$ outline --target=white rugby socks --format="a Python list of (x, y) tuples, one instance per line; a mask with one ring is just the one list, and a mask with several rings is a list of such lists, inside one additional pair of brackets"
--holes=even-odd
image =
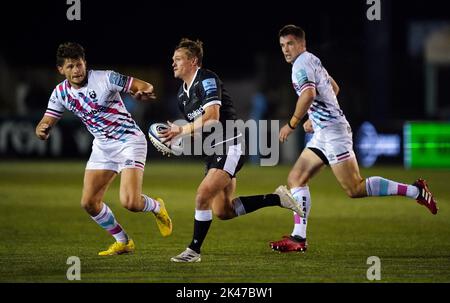
[(291, 235), (294, 236), (299, 236), (306, 240), (307, 220), (310, 212), (311, 206), (311, 199), (308, 185), (304, 187), (300, 187), (292, 188), (291, 192), (297, 202), (300, 203), (304, 214), (303, 218), (294, 212), (294, 221), (295, 225)]

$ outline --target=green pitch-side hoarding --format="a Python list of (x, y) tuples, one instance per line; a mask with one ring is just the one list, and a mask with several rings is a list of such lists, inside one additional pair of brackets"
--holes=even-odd
[(407, 122), (404, 126), (404, 165), (409, 168), (450, 168), (450, 123), (422, 122)]

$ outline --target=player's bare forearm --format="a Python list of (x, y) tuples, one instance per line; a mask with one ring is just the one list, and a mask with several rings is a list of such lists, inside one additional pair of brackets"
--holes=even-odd
[(206, 108), (204, 113), (193, 122), (183, 126), (183, 134), (191, 134), (197, 131), (202, 129), (205, 126), (215, 124), (219, 121), (220, 115), (220, 106), (218, 105), (211, 105)]
[(37, 137), (42, 140), (47, 140), (49, 137), (51, 128), (57, 123), (58, 119), (48, 116), (44, 115), (44, 116), (41, 120), (36, 127), (35, 132)]
[(130, 89), (130, 93), (135, 99), (145, 101), (153, 99), (156, 99), (156, 96), (154, 92), (154, 88), (152, 84), (136, 78), (133, 78), (133, 80)]
[(205, 109), (205, 111), (201, 117), (201, 121), (199, 121), (198, 124), (196, 120), (194, 123), (194, 131), (208, 125), (215, 124), (219, 121), (220, 115), (220, 106), (218, 105), (211, 105)]
[(205, 125), (214, 124), (219, 121), (220, 113), (220, 105), (211, 105), (206, 108), (204, 113), (193, 122), (180, 126), (174, 124), (168, 121), (170, 128), (166, 131), (161, 133), (163, 139), (164, 137), (164, 143), (179, 135), (192, 135), (199, 130), (201, 130)]
[[(316, 96), (316, 94), (315, 89), (307, 89), (300, 95), (297, 101), (294, 114), (292, 116), (291, 120), (298, 120), (297, 124), (303, 119), (314, 100)], [(295, 124), (294, 127), (296, 126)]]
[(315, 89), (305, 89), (299, 97), (297, 101), (294, 113), (287, 124), (280, 129), (279, 139), (281, 142), (285, 142), (289, 136), (294, 130), (306, 114), (309, 108), (313, 102), (316, 95)]

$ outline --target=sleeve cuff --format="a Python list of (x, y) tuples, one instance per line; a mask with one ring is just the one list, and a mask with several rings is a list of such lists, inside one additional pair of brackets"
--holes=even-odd
[(123, 92), (125, 93), (129, 93), (130, 91), (131, 85), (134, 79), (133, 77), (129, 76), (127, 82), (124, 87)]
[(212, 105), (217, 105), (221, 106), (222, 103), (220, 102), (222, 101), (216, 100), (212, 101), (211, 101), (207, 103), (202, 106), (203, 108), (204, 109)]
[(300, 94), (304, 92), (305, 90), (310, 89), (316, 89), (316, 85), (312, 83), (308, 83), (308, 84), (303, 85), (300, 90)]
[(44, 115), (46, 115), (51, 117), (56, 118), (58, 119), (62, 117), (63, 114), (64, 113), (53, 109), (47, 108), (47, 109)]

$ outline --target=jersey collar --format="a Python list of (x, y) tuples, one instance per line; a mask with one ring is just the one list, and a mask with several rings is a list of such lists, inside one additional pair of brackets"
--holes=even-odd
[(303, 55), (307, 53), (306, 49), (305, 51), (304, 51), (298, 55), (294, 61), (293, 60), (292, 65), (294, 65), (297, 60)]
[(189, 98), (189, 92), (191, 87), (195, 80), (197, 76), (198, 70), (199, 72), (200, 67), (198, 67), (191, 82), (188, 87), (186, 82), (183, 83), (183, 89), (184, 91), (187, 95)]

